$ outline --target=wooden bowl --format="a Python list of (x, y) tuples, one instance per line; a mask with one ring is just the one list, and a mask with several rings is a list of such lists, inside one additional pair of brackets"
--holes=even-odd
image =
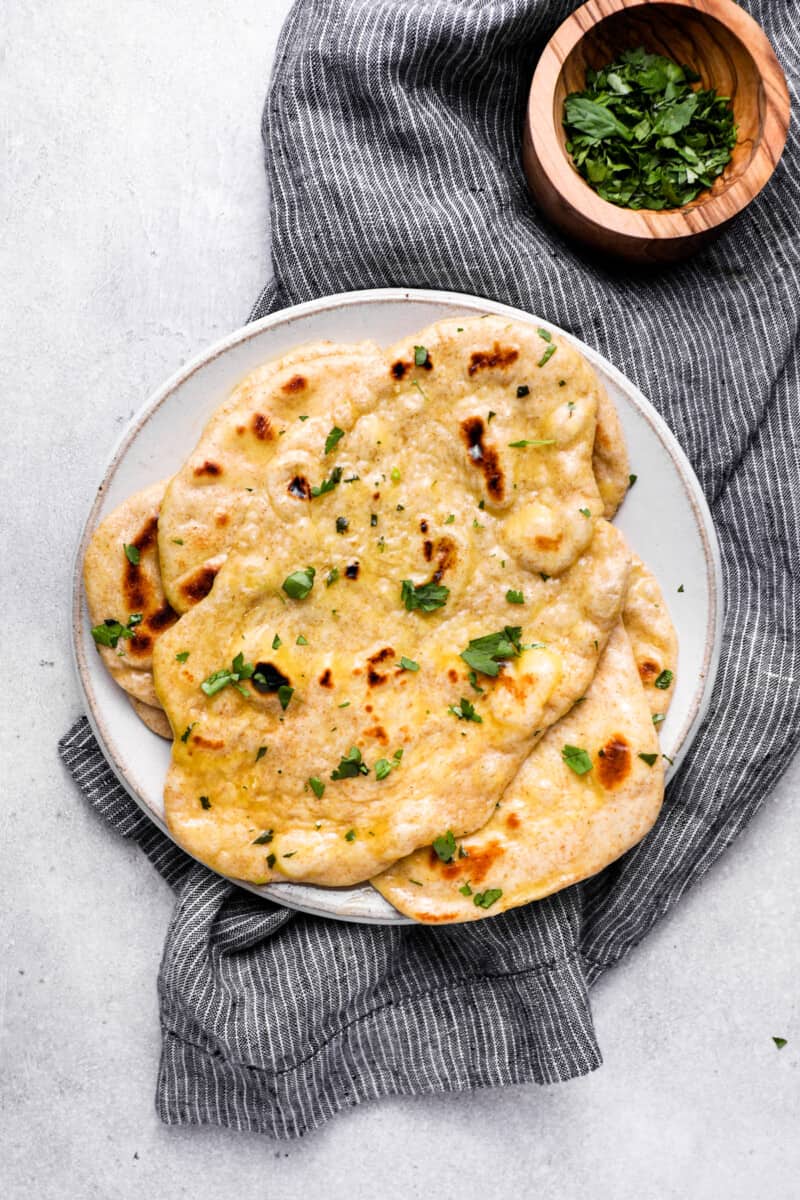
[[(787, 136), (790, 108), (786, 81), (766, 35), (752, 17), (731, 0), (588, 0), (558, 28), (541, 55), (531, 86), (523, 139), (523, 162), (529, 185), (540, 208), (562, 231), (601, 252), (640, 262), (671, 261), (686, 257), (716, 235), (758, 194), (770, 177), (780, 159)], [(709, 189), (683, 208), (659, 211), (627, 209), (605, 201), (579, 176), (566, 149), (566, 137), (562, 122), (564, 99), (571, 92), (585, 90), (586, 68), (602, 68), (622, 51), (640, 46), (691, 66), (701, 77), (701, 85), (731, 98), (739, 136), (730, 163)]]

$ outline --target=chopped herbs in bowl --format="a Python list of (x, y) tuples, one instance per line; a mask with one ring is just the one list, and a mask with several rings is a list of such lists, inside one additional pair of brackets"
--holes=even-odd
[(579, 173), (603, 199), (626, 208), (659, 210), (684, 206), (712, 185), (731, 159), (738, 132), (729, 100), (712, 89), (692, 89), (701, 78), (689, 67), (662, 56), (648, 53), (642, 47), (625, 52), (599, 71), (587, 70), (586, 91), (570, 93), (565, 99), (563, 122), (567, 135), (566, 147)]

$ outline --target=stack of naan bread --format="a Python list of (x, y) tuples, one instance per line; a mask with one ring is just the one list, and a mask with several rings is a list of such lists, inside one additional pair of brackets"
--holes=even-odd
[(169, 828), (185, 850), (225, 875), (258, 883), (280, 880), (339, 887), (368, 880), (402, 912), (424, 922), (458, 922), (490, 916), (563, 888), (600, 870), (641, 839), (657, 818), (665, 786), (657, 732), (672, 693), (678, 645), (659, 587), (610, 521), (629, 486), (629, 466), (618, 418), (592, 368), (569, 342), (529, 324), (490, 316), (441, 321), (385, 351), (371, 343), (306, 345), (250, 374), (216, 412), (177, 476), (133, 496), (98, 527), (85, 558), (85, 584), (99, 652), (148, 727), (174, 741), (164, 797)]

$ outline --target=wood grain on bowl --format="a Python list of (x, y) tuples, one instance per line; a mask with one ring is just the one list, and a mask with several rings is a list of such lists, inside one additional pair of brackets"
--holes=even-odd
[[(753, 18), (731, 0), (587, 0), (554, 32), (538, 63), (531, 87), (523, 137), (523, 162), (531, 191), (540, 208), (562, 231), (601, 252), (635, 261), (671, 261), (686, 257), (715, 236), (764, 188), (782, 155), (788, 128), (790, 107), (785, 78), (766, 35)], [(567, 151), (562, 112), (567, 94), (585, 89), (587, 68), (600, 69), (625, 50), (641, 47), (692, 67), (701, 77), (700, 86), (730, 97), (739, 133), (731, 161), (713, 186), (681, 209), (658, 211), (626, 209), (603, 200), (578, 174)]]

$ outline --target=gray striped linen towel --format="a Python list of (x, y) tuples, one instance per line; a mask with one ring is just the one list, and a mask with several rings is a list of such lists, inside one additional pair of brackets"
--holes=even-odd
[[(798, 598), (798, 364), (800, 160), (796, 127), (772, 183), (721, 239), (686, 265), (645, 274), (608, 268), (561, 239), (537, 214), (528, 197), (519, 157), (522, 109), (537, 53), (574, 5), (564, 0), (298, 0), (284, 27), (262, 123), (271, 195), (274, 274), (251, 317), (320, 295), (387, 284), (439, 287), (494, 297), (551, 320), (600, 349), (650, 396), (689, 454), (712, 508), (722, 548), (726, 604), (722, 658), (709, 716), (668, 793), (662, 817), (642, 844), (589, 883), (496, 918), (461, 927), (380, 927), (339, 924), (295, 914), (256, 899), (188, 859), (147, 820), (115, 780), (82, 718), (61, 743), (63, 759), (89, 802), (113, 828), (139, 843), (177, 893), (159, 977), (163, 1049), (157, 1089), (157, 1110), (168, 1124), (214, 1123), (291, 1138), (318, 1126), (342, 1108), (388, 1094), (442, 1092), (527, 1081), (551, 1083), (589, 1072), (601, 1062), (587, 998), (592, 981), (634, 947), (747, 824), (797, 749), (800, 726)], [(798, 7), (794, 0), (754, 0), (746, 6), (768, 31), (796, 97), (800, 59)]]

